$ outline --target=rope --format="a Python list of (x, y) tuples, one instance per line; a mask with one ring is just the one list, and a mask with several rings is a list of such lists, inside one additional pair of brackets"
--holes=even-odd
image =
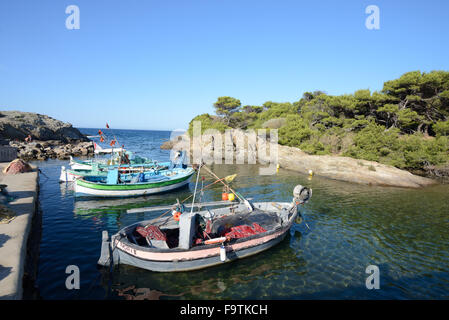
[(45, 178), (46, 176), (46, 180), (45, 181), (49, 179), (50, 178), (46, 175), (44, 173), (40, 168), (38, 168), (38, 172), (41, 173)]
[[(207, 185), (198, 192), (201, 192), (206, 189), (225, 179), (226, 178), (221, 178), (221, 179), (214, 181), (214, 182)], [(169, 210), (163, 213), (159, 216), (155, 218), (152, 220), (150, 221), (154, 221), (159, 219), (168, 213), (172, 211), (171, 210), (170, 208)], [(185, 199), (180, 202), (183, 203), (192, 197), (193, 197), (193, 194), (192, 194), (186, 198)]]

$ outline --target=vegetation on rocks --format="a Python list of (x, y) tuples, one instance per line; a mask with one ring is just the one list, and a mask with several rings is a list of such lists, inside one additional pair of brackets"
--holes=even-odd
[(332, 96), (322, 91), (306, 92), (299, 101), (280, 103), (269, 101), (260, 106), (241, 106), (240, 100), (230, 97), (219, 97), (215, 105), (217, 115), (202, 114), (191, 120), (188, 133), (192, 134), (193, 121), (198, 120), (202, 122), (202, 131), (215, 128), (221, 132), (231, 128), (248, 129), (279, 128), (279, 144), (296, 147), (309, 154), (318, 155), (330, 154), (375, 161), (400, 168), (413, 169), (447, 165), (449, 160), (449, 71), (434, 71), (427, 73), (415, 71), (406, 73), (397, 79), (385, 82), (382, 91), (371, 92), (367, 89), (358, 90), (352, 94)]

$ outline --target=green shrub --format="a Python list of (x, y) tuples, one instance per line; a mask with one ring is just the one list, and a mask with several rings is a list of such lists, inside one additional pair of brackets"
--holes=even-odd
[(448, 136), (449, 134), (449, 120), (445, 120), (447, 121), (438, 121), (434, 124), (433, 124), (432, 128), (435, 132), (437, 136)]
[(300, 147), (301, 143), (309, 139), (314, 133), (314, 131), (310, 129), (307, 123), (298, 115), (288, 115), (286, 119), (286, 124), (279, 129), (279, 144), (295, 147)]
[(215, 104), (219, 117), (205, 114), (196, 117), (189, 125), (189, 133), (192, 134), (192, 122), (199, 119), (202, 123), (202, 131), (211, 128), (223, 132), (229, 128), (253, 129), (266, 128), (278, 129), (280, 144), (299, 148), (310, 154), (336, 154), (362, 159), (376, 161), (402, 168), (421, 168), (428, 165), (436, 165), (448, 162), (449, 156), (449, 71), (434, 71), (427, 73), (414, 71), (406, 73), (397, 79), (385, 82), (382, 90), (374, 92), (364, 89), (351, 94), (332, 96), (318, 90), (304, 93), (301, 99), (292, 103), (279, 103), (268, 101), (261, 106), (246, 105), (242, 108), (239, 100), (229, 97), (220, 97)]
[(188, 133), (191, 136), (193, 136), (193, 125), (194, 121), (200, 121), (201, 123), (201, 133), (208, 129), (216, 129), (222, 133), (227, 129), (228, 129), (232, 128), (223, 123), (223, 122), (220, 118), (212, 116), (206, 113), (195, 117), (189, 124)]
[(285, 125), (286, 123), (286, 119), (284, 118), (276, 118), (268, 120), (262, 125), (262, 128), (277, 129), (278, 129)]

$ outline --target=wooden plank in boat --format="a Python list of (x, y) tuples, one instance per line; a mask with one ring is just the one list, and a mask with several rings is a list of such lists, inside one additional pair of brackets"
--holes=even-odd
[[(162, 206), (148, 207), (131, 209), (127, 210), (127, 213), (149, 212), (152, 211), (167, 210), (171, 209), (176, 205), (170, 205), (168, 206)], [(216, 202), (195, 203), (193, 206), (196, 207), (202, 206), (203, 207), (212, 206), (229, 205), (240, 204), (240, 202), (236, 201), (214, 201)], [(192, 206), (191, 204), (185, 204), (186, 209), (187, 208), (191, 208)]]

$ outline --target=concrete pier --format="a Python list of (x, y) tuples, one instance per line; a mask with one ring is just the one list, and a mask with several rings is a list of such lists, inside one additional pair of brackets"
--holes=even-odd
[[(33, 167), (33, 172), (11, 175), (0, 173), (0, 184), (6, 184), (9, 195), (15, 199), (7, 205), (16, 213), (16, 217), (8, 223), (4, 224), (0, 224), (0, 299), (22, 299), (23, 295), (23, 279), (27, 254), (27, 244), (31, 228), (33, 217), (37, 211), (38, 191), (38, 172), (37, 168)], [(0, 171), (8, 164), (6, 163), (0, 163)]]

